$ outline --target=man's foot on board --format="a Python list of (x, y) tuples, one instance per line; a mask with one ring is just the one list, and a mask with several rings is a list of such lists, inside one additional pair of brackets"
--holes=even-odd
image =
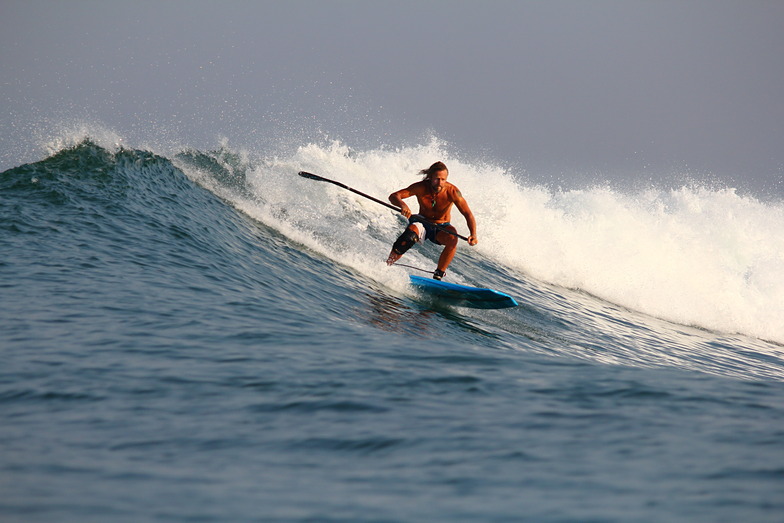
[(442, 271), (438, 269), (436, 269), (433, 274), (433, 279), (438, 280), (440, 281), (445, 275), (445, 271)]

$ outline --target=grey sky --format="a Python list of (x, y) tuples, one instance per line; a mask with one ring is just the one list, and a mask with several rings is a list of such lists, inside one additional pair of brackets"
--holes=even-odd
[(784, 192), (784, 1), (645, 1), (339, 1), (221, 2), (204, 0), (149, 2), (4, 0), (0, 7), (1, 168), (31, 160), (29, 142), (59, 124), (78, 119), (106, 126), (132, 141), (154, 141), (162, 136), (189, 146), (212, 147), (220, 135), (244, 147), (263, 147), (285, 138), (295, 142), (325, 132), (354, 146), (395, 145), (421, 139), (429, 130), (452, 143), (456, 150), (526, 171), (533, 180), (662, 179), (686, 171), (697, 176), (709, 172), (735, 186)]

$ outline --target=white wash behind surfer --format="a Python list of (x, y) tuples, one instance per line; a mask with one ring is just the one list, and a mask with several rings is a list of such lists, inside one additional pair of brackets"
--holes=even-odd
[[(441, 280), (445, 273), (455, 254), (458, 242), (457, 231), (451, 224), (451, 210), (453, 203), (465, 219), (470, 232), (468, 243), (472, 246), (477, 244), (476, 222), (473, 214), (458, 188), (446, 180), (449, 173), (445, 164), (439, 161), (419, 173), (426, 176), (423, 180), (391, 194), (388, 201), (401, 208), (401, 212), (409, 221), (409, 225), (394, 244), (387, 260), (388, 265), (394, 264), (414, 244), (425, 239), (444, 247), (439, 259), (433, 278)], [(410, 209), (403, 200), (415, 195), (419, 204), (419, 212), (413, 216)]]

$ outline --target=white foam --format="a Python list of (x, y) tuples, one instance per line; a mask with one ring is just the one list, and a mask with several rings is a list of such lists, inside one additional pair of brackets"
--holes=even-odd
[(784, 205), (762, 203), (752, 198), (739, 196), (733, 189), (684, 188), (668, 191), (652, 190), (629, 196), (607, 189), (535, 194), (514, 206), (504, 231), (510, 241), (500, 246), (505, 263), (559, 285), (582, 289), (621, 305), (679, 323), (696, 325), (718, 331), (741, 332), (766, 339), (784, 342)]

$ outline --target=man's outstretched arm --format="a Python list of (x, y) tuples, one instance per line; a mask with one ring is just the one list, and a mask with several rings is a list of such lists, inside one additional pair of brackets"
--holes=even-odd
[(475, 218), (466, 201), (462, 196), (462, 195), (458, 189), (454, 202), (459, 211), (465, 218), (470, 234), (469, 233), (468, 243), (472, 246), (478, 244), (478, 239), (476, 229), (477, 227)]

